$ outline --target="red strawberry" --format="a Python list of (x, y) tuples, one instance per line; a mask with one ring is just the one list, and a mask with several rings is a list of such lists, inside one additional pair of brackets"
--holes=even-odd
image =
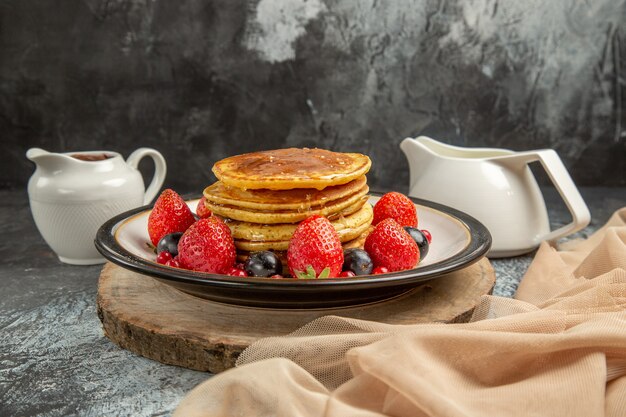
[(393, 219), (389, 218), (381, 221), (366, 238), (364, 248), (370, 256), (376, 267), (385, 267), (391, 272), (410, 269), (416, 266), (419, 261), (419, 250), (417, 244), (406, 231)]
[(314, 215), (301, 222), (294, 232), (288, 248), (287, 257), (289, 270), (292, 276), (305, 279), (318, 278), (336, 277), (341, 273), (344, 259), (342, 246), (337, 233), (335, 229), (327, 218), (318, 215)]
[(203, 196), (198, 203), (196, 210), (196, 214), (201, 218), (206, 218), (211, 216), (212, 212), (207, 208), (205, 204), (206, 198)]
[(184, 232), (191, 225), (195, 222), (195, 218), (183, 199), (174, 191), (170, 189), (166, 189), (160, 195), (154, 205), (148, 219), (148, 232), (152, 244), (156, 246), (162, 237), (168, 234), (178, 232)]
[(373, 220), (372, 224), (376, 225), (383, 220), (388, 218), (392, 218), (402, 226), (408, 226), (417, 228), (418, 222), (417, 214), (415, 205), (409, 198), (402, 194), (397, 192), (389, 192), (382, 196), (375, 205), (373, 211)]
[(181, 236), (178, 246), (178, 254), (177, 258), (182, 268), (212, 273), (225, 274), (233, 267), (236, 257), (236, 251), (230, 230), (226, 224), (220, 219), (214, 216), (205, 219), (201, 219), (188, 228), (186, 232)]

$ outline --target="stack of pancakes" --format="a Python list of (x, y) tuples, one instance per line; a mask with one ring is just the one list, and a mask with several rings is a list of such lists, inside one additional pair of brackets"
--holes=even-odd
[(318, 214), (327, 217), (335, 228), (344, 247), (362, 247), (371, 225), (373, 214), (371, 205), (367, 203), (369, 190), (365, 174), (370, 170), (371, 162), (367, 156), (355, 153), (338, 153), (320, 149), (292, 148), (237, 155), (218, 161), (212, 169), (219, 180), (205, 189), (206, 207), (225, 220), (232, 232), (240, 261), (245, 260), (250, 252), (268, 250), (275, 252), (286, 267), (286, 253), (291, 238), (299, 222), (314, 214)]

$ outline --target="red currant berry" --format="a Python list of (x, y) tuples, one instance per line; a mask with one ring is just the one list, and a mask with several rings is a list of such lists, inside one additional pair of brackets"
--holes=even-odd
[(341, 278), (345, 278), (352, 277), (356, 276), (356, 275), (353, 271), (347, 270), (343, 271), (339, 274), (340, 279)]
[(236, 267), (233, 267), (228, 270), (227, 275), (231, 276), (240, 277), (246, 277), (249, 275), (242, 269), (240, 269)]
[(279, 279), (284, 278), (283, 276), (279, 274), (274, 274), (276, 275), (273, 275), (269, 278), (275, 279)]
[(431, 243), (432, 237), (429, 231), (425, 229), (421, 229), (422, 234), (425, 236), (428, 241), (429, 245)]
[(173, 257), (171, 253), (167, 251), (163, 251), (158, 254), (156, 259), (157, 263), (165, 265), (167, 262), (173, 259)]
[(375, 267), (372, 271), (372, 274), (376, 275), (377, 274), (385, 274), (389, 272), (388, 268), (383, 266), (377, 266), (379, 267)]
[(172, 258), (165, 263), (166, 266), (178, 268), (182, 268), (177, 258)]

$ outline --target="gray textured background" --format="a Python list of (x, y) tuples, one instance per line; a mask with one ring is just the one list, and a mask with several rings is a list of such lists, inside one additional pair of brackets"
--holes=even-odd
[(408, 166), (397, 145), (405, 137), (425, 133), (455, 145), (504, 147), (519, 150), (549, 147), (558, 151), (578, 185), (626, 185), (626, 44), (625, 37), (626, 1), (510, 0), (426, 1), (388, 0), (196, 0), (176, 1), (154, 0), (0, 0), (0, 135), (6, 152), (0, 153), (0, 187), (23, 187), (33, 170), (23, 154), (32, 145), (55, 151), (113, 149), (127, 155), (138, 146), (156, 147), (165, 155), (170, 167), (167, 184), (182, 193), (197, 192), (213, 178), (209, 169), (216, 160), (235, 153), (288, 146), (318, 146), (341, 151), (359, 151), (371, 155), (374, 164), (368, 180), (377, 188), (408, 186)]

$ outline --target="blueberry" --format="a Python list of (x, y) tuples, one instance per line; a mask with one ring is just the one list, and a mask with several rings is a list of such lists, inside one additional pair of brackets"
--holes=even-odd
[(251, 253), (245, 263), (244, 268), (248, 275), (256, 277), (270, 277), (278, 274), (282, 274), (282, 263), (278, 257), (271, 251), (260, 251)]
[(181, 237), (183, 233), (181, 232), (177, 232), (175, 233), (167, 234), (161, 238), (157, 245), (157, 254), (162, 253), (160, 252), (166, 251), (170, 253), (174, 257), (178, 255), (178, 244)]
[(344, 251), (344, 256), (343, 271), (351, 271), (358, 275), (367, 275), (371, 274), (373, 267), (373, 263), (368, 253), (364, 250), (356, 248), (352, 248)]
[(411, 237), (416, 243), (418, 247), (420, 254), (420, 260), (424, 258), (427, 254), (429, 250), (429, 243), (427, 239), (420, 229), (409, 227), (408, 226), (403, 228), (408, 232)]

